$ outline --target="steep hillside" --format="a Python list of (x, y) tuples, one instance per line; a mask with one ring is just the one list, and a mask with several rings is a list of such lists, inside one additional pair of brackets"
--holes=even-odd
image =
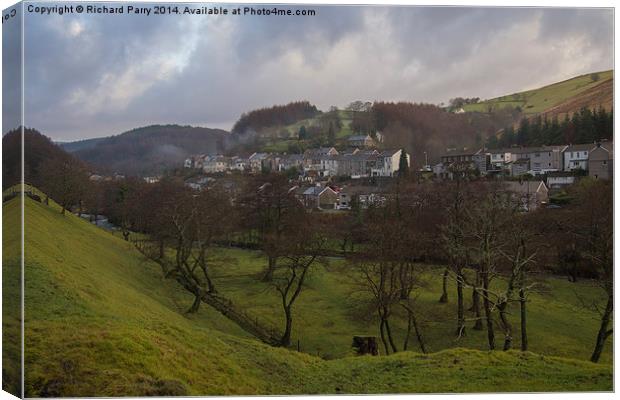
[(512, 94), (464, 106), (464, 111), (475, 111), (486, 112), (490, 109), (494, 110), (508, 107), (519, 108), (527, 115), (546, 114), (550, 117), (578, 111), (583, 107), (592, 108), (604, 107), (608, 111), (613, 108), (613, 70), (587, 74), (532, 90)]
[[(428, 355), (405, 352), (386, 357), (359, 357), (328, 361), (306, 354), (270, 347), (248, 338), (233, 324), (207, 307), (191, 317), (183, 314), (193, 300), (172, 281), (162, 279), (158, 266), (142, 258), (129, 243), (72, 215), (61, 216), (55, 205), (49, 207), (26, 198), (25, 267), (26, 396), (76, 396), (331, 393), (512, 391), (612, 390), (612, 366), (518, 352), (489, 352), (455, 349)], [(6, 250), (3, 254), (3, 275), (6, 282), (14, 281), (19, 274), (17, 254)], [(20, 216), (19, 199), (15, 198), (3, 204), (5, 227), (17, 226)], [(4, 245), (19, 243), (19, 231), (4, 229)], [(4, 287), (5, 298), (18, 295), (18, 285)]]
[(115, 172), (128, 175), (153, 175), (159, 173), (168, 168), (180, 166), (188, 155), (200, 153), (214, 154), (221, 150), (228, 135), (224, 130), (174, 125), (153, 125), (132, 130), (116, 136), (100, 139), (95, 142), (83, 143), (65, 143), (61, 145), (69, 151), (73, 151), (77, 157), (94, 165), (106, 172)]

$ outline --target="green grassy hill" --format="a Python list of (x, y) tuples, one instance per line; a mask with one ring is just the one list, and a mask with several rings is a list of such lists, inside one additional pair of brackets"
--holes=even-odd
[[(427, 355), (405, 352), (385, 357), (351, 357), (328, 361), (310, 354), (270, 347), (251, 339), (235, 325), (203, 304), (199, 313), (189, 316), (184, 313), (193, 299), (173, 281), (163, 279), (159, 266), (146, 260), (127, 242), (72, 215), (62, 216), (54, 206), (46, 206), (27, 198), (25, 213), (26, 268), (25, 272), (26, 396), (102, 396), (329, 393), (513, 391), (612, 390), (612, 369), (608, 359), (603, 365), (531, 353), (509, 352), (490, 352), (458, 348)], [(312, 278), (312, 289), (301, 295), (299, 310), (313, 310), (307, 322), (298, 326), (298, 335), (306, 335), (316, 329), (314, 343), (301, 341), (311, 354), (320, 345), (333, 355), (350, 345), (351, 336), (362, 326), (351, 324), (345, 312), (346, 295), (338, 289), (339, 282), (332, 279), (329, 288), (319, 286), (331, 279), (330, 271), (318, 272)], [(264, 288), (262, 294), (243, 277), (259, 266), (260, 259), (250, 253), (231, 254), (238, 262), (224, 263), (217, 269), (222, 291), (252, 311), (275, 319), (275, 312), (269, 306), (272, 299)], [(19, 197), (3, 203), (4, 229), (3, 276), (5, 299), (18, 298), (19, 258), (14, 249), (19, 243), (19, 231), (11, 228), (19, 226), (20, 210)], [(550, 340), (571, 348), (585, 345), (579, 331), (554, 337), (559, 331), (575, 329), (579, 322), (547, 332)], [(6, 306), (3, 310), (4, 324), (19, 325)], [(533, 330), (557, 324), (557, 320), (549, 319)], [(15, 378), (5, 365), (4, 378)], [(570, 357), (580, 357), (579, 351), (573, 349)], [(431, 343), (434, 351), (443, 346)], [(551, 307), (559, 307), (549, 298)]]
[(521, 108), (526, 115), (530, 115), (542, 113), (550, 113), (551, 115), (576, 112), (582, 107), (595, 108), (601, 106), (610, 111), (613, 107), (613, 70), (587, 74), (532, 90), (512, 94), (464, 106), (464, 111), (473, 111), (486, 112), (490, 109), (499, 109), (509, 106)]
[[(313, 126), (319, 126), (320, 114), (312, 118), (305, 119), (283, 127), (276, 127), (265, 130), (261, 136), (261, 144), (260, 151), (268, 152), (285, 152), (289, 151), (289, 145), (295, 145), (299, 144), (298, 135), (299, 130), (303, 125), (307, 128)], [(351, 128), (351, 124), (355, 111), (339, 110), (338, 115), (342, 124), (341, 129), (336, 134), (336, 139), (343, 139), (355, 134)]]

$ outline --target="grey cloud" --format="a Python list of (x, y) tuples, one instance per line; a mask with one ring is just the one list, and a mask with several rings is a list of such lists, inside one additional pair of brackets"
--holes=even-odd
[(430, 7), (290, 6), (317, 10), (316, 17), (184, 17), (96, 16), (28, 17), (26, 36), (26, 101), (30, 124), (57, 139), (73, 139), (115, 134), (130, 128), (153, 123), (179, 123), (229, 128), (241, 113), (256, 108), (305, 98), (324, 109), (332, 105), (344, 105), (353, 100), (396, 100), (440, 102), (456, 96), (492, 97), (592, 71), (613, 68), (613, 12), (600, 9), (482, 8)]

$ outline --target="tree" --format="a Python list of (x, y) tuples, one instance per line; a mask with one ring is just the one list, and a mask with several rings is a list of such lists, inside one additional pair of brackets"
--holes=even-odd
[(399, 161), (399, 166), (398, 175), (404, 177), (408, 175), (409, 169), (409, 163), (408, 156), (405, 149), (402, 149)]
[(309, 218), (300, 217), (295, 225), (287, 225), (286, 240), (281, 249), (281, 260), (275, 268), (272, 274), (271, 284), (280, 295), (282, 307), (284, 312), (285, 322), (284, 330), (280, 340), (280, 345), (287, 348), (290, 344), (293, 325), (293, 305), (299, 297), (305, 286), (310, 269), (317, 263), (325, 264), (326, 260), (321, 256), (327, 239), (320, 232)]
[(328, 130), (327, 139), (328, 145), (333, 146), (335, 142), (336, 138), (335, 131), (333, 123), (330, 122), (330, 124)]
[(492, 312), (496, 303), (493, 298), (494, 294), (490, 289), (492, 280), (497, 274), (498, 262), (506, 240), (506, 233), (510, 231), (509, 221), (515, 206), (506, 192), (499, 187), (491, 187), (482, 200), (468, 208), (466, 215), (467, 234), (471, 243), (469, 253), (478, 265), (482, 286), (476, 288), (482, 298), (486, 324), (489, 349), (495, 350), (495, 332)]
[(44, 160), (40, 168), (44, 191), (61, 206), (61, 214), (65, 214), (66, 209), (79, 203), (85, 195), (88, 189), (89, 183), (88, 174), (83, 163), (70, 155), (64, 155)]
[(278, 258), (282, 255), (282, 251), (286, 244), (287, 238), (285, 234), (289, 225), (296, 225), (298, 219), (305, 211), (302, 205), (296, 198), (286, 176), (279, 174), (273, 174), (269, 173), (249, 179), (238, 202), (238, 209), (240, 213), (240, 220), (243, 229), (257, 232), (261, 246), (268, 259), (268, 264), (261, 278), (265, 282), (271, 281), (276, 267)]
[(364, 221), (364, 229), (367, 243), (361, 250), (349, 255), (348, 265), (360, 292), (368, 296), (370, 308), (375, 312), (378, 319), (380, 336), (386, 355), (399, 351), (394, 333), (391, 327), (391, 320), (397, 307), (406, 311), (408, 328), (402, 345), (405, 350), (409, 344), (411, 329), (415, 331), (421, 350), (425, 352), (426, 348), (415, 311), (415, 301), (411, 292), (420, 287), (420, 269), (415, 263), (425, 247), (424, 229), (428, 226), (425, 219), (428, 215), (429, 202), (425, 192), (401, 189), (398, 185), (390, 194), (390, 198), (384, 207), (371, 207)]
[(563, 227), (572, 231), (579, 237), (584, 245), (582, 251), (583, 257), (589, 261), (590, 267), (596, 274), (596, 282), (603, 290), (606, 296), (604, 306), (594, 302), (589, 306), (600, 314), (600, 323), (593, 351), (590, 360), (598, 363), (607, 340), (613, 333), (613, 217), (613, 192), (612, 183), (600, 180), (584, 179), (574, 188), (575, 204), (568, 210), (575, 216), (568, 221), (575, 221)]
[(301, 140), (306, 140), (308, 137), (306, 129), (304, 125), (302, 125), (299, 129), (298, 135), (298, 139)]

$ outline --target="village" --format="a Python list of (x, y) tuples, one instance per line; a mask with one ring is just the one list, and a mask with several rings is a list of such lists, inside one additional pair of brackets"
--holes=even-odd
[[(385, 193), (390, 181), (401, 173), (401, 167), (409, 171), (412, 164), (411, 156), (403, 149), (377, 149), (376, 142), (370, 135), (355, 135), (348, 139), (349, 148), (339, 151), (334, 147), (323, 147), (308, 149), (302, 154), (286, 154), (255, 152), (248, 156), (197, 155), (187, 158), (184, 163), (184, 169), (200, 171), (198, 175), (187, 180), (186, 185), (200, 191), (219, 177), (234, 173), (253, 174), (264, 172), (286, 173), (290, 178), (299, 183), (294, 188), (296, 195), (307, 208), (319, 210), (350, 210), (353, 202), (363, 208), (380, 205), (386, 201)], [(533, 210), (541, 206), (559, 207), (550, 203), (550, 196), (555, 195), (585, 176), (608, 180), (612, 179), (613, 165), (613, 142), (604, 141), (588, 144), (492, 149), (448, 149), (440, 158), (440, 162), (432, 165), (425, 159), (420, 169), (410, 172), (422, 180), (452, 180), (466, 175), (472, 178), (502, 181), (507, 189), (521, 199), (524, 210)], [(382, 138), (381, 133), (377, 133), (374, 138)], [(158, 178), (146, 178), (152, 182)]]

